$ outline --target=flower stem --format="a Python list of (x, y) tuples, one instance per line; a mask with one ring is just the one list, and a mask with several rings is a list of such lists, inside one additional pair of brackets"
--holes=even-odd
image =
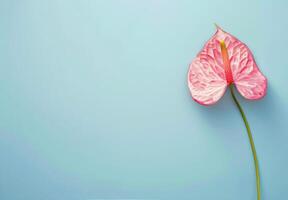
[(259, 166), (257, 157), (256, 150), (253, 139), (250, 127), (249, 128), (249, 124), (242, 108), (235, 96), (234, 91), (233, 84), (230, 84), (229, 88), (230, 86), (231, 95), (241, 115), (245, 125), (249, 139), (250, 144), (253, 156), (255, 168), (256, 176), (257, 195), (257, 200), (259, 200), (261, 199), (260, 188), (260, 181)]

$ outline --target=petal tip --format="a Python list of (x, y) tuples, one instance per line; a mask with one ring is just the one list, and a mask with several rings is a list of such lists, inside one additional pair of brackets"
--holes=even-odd
[(216, 23), (214, 23), (215, 26), (217, 31), (223, 31), (223, 29)]

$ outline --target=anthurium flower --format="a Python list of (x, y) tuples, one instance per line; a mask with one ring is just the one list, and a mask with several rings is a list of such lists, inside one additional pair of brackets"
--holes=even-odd
[(190, 65), (188, 75), (188, 86), (193, 99), (200, 104), (205, 105), (211, 105), (216, 103), (224, 94), (227, 87), (229, 87), (233, 101), (234, 101), (240, 113), (246, 128), (253, 156), (255, 168), (257, 193), (257, 200), (261, 200), (259, 167), (256, 150), (250, 127), (247, 119), (241, 106), (234, 93), (234, 84), (239, 92), (244, 98), (251, 100), (256, 100), (261, 98), (266, 94), (267, 86), (267, 79), (260, 71), (249, 48), (243, 43), (235, 37), (224, 31), (218, 26), (216, 25), (217, 29), (216, 33), (207, 42)]
[(205, 44), (203, 48), (191, 63), (188, 75), (188, 85), (192, 96), (195, 101), (203, 105), (209, 105), (214, 104), (223, 96), (228, 85), (235, 84), (240, 94), (247, 99), (255, 100), (261, 98), (266, 94), (267, 80), (263, 74), (259, 70), (251, 52), (246, 45), (230, 34), (224, 31), (217, 26), (217, 31), (209, 41)]

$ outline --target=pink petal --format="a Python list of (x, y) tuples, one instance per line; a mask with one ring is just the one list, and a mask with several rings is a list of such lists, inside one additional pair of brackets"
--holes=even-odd
[(230, 38), (231, 44), (228, 48), (229, 55), (230, 59), (230, 64), (233, 76), (234, 82), (239, 92), (243, 97), (247, 99), (254, 100), (262, 98), (266, 94), (267, 86), (267, 80), (265, 76), (261, 73), (255, 61), (251, 52), (247, 46), (236, 38), (226, 32), (226, 36)]
[(188, 85), (193, 99), (199, 103), (205, 105), (210, 105), (216, 103), (223, 95), (227, 86), (231, 81), (226, 79), (228, 74), (225, 72), (223, 62), (220, 45), (220, 41), (224, 41), (227, 48), (233, 81), (242, 96), (248, 99), (258, 99), (262, 97), (266, 94), (267, 84), (267, 80), (258, 68), (251, 52), (246, 45), (230, 34), (217, 27), (217, 31), (209, 41), (204, 46), (197, 56), (192, 62), (188, 74)]
[(219, 31), (217, 31), (215, 35), (206, 43), (204, 47), (190, 65), (190, 68), (188, 74), (188, 85), (193, 99), (197, 102), (203, 105), (210, 105), (214, 104), (222, 97), (225, 92), (227, 86), (227, 82), (225, 76), (225, 72), (223, 66), (223, 61), (222, 59), (220, 45), (218, 40), (216, 40)]

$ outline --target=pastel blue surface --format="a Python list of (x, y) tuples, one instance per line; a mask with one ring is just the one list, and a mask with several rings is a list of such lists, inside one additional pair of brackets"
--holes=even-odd
[(217, 105), (208, 108), (198, 105), (191, 99), (186, 83), (188, 65), (215, 30), (214, 21), (247, 44), (253, 52), (260, 68), (268, 78), (269, 84), (268, 94), (263, 100), (254, 102), (247, 101), (237, 95), (250, 122), (260, 162), (263, 200), (285, 199), (287, 191), (288, 139), (287, 125), (288, 113), (287, 75), (288, 71), (287, 48), (288, 44), (287, 33), (288, 22), (287, 1), (223, 1), (199, 1), (181, 0), (177, 1), (153, 0), (138, 1), (130, 0), (86, 0), (80, 1), (60, 0), (20, 0), (1, 0), (0, 5), (0, 92), (0, 200), (44, 200), (123, 199), (255, 200), (256, 196), (253, 161), (248, 140), (242, 120), (228, 92)]

